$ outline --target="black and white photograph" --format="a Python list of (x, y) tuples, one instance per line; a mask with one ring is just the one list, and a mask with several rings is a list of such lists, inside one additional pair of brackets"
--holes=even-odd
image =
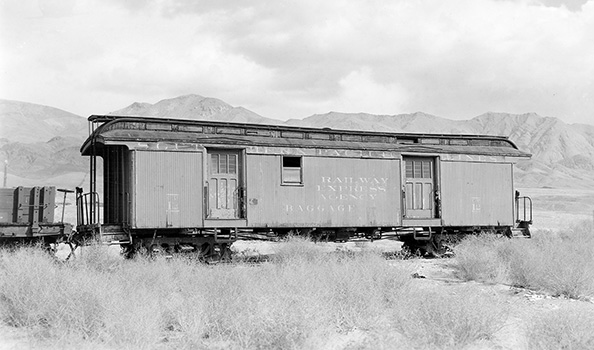
[(594, 0), (277, 0), (0, 0), (0, 350), (39, 349), (293, 349), (297, 350), (410, 349), (523, 350), (594, 349)]

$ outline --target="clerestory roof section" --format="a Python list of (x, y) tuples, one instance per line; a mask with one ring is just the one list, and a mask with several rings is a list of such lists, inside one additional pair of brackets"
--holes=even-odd
[(86, 155), (92, 154), (92, 145), (122, 144), (171, 142), (187, 144), (223, 145), (308, 148), (344, 149), (424, 153), (442, 153), (487, 155), (529, 158), (530, 154), (520, 151), (516, 145), (505, 136), (481, 135), (406, 133), (361, 131), (274, 125), (240, 123), (131, 116), (93, 115), (88, 118), (91, 126), (91, 134), (81, 147), (81, 154)]

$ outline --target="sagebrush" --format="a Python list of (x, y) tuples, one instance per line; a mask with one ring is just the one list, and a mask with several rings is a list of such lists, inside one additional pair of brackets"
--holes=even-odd
[(587, 222), (571, 228), (561, 233), (557, 233), (550, 231), (537, 231), (531, 239), (510, 239), (489, 235), (473, 236), (466, 239), (455, 248), (457, 267), (460, 277), (469, 280), (476, 280), (486, 282), (504, 283), (548, 293), (554, 295), (578, 299), (583, 298), (591, 299), (594, 294), (594, 252), (591, 248), (594, 243), (594, 231), (591, 224)]

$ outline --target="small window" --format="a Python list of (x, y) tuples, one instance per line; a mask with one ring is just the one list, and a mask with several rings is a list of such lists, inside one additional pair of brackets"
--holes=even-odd
[(490, 140), (473, 139), (475, 140), (470, 140), (470, 144), (473, 146), (490, 146)]
[(238, 159), (236, 154), (214, 153), (216, 154), (211, 154), (211, 170), (212, 174), (236, 174), (237, 172)]
[(468, 140), (458, 139), (451, 139), (449, 143), (451, 145), (468, 145)]
[(357, 135), (353, 135), (343, 134), (342, 137), (342, 141), (346, 141), (359, 142), (361, 141), (361, 136)]
[(282, 184), (302, 184), (302, 157), (290, 156), (282, 156)]
[(246, 135), (251, 136), (256, 136), (271, 137), (273, 136), (272, 131), (268, 130), (252, 129), (247, 129), (246, 131)]
[(388, 142), (387, 137), (381, 136), (366, 135), (362, 137), (364, 142), (368, 142), (383, 143)]
[(331, 139), (330, 134), (314, 133), (310, 133), (309, 136), (310, 139), (321, 140), (329, 140)]
[(242, 129), (236, 128), (223, 128), (219, 127), (216, 131), (217, 134), (226, 134), (237, 135), (241, 135), (242, 133)]
[(419, 140), (421, 144), (426, 144), (439, 145), (440, 143), (440, 139), (430, 138), (424, 138)]
[(304, 134), (301, 132), (292, 132), (284, 131), (280, 133), (283, 138), (293, 138), (302, 139), (304, 138)]
[(433, 177), (433, 160), (431, 159), (413, 158), (415, 159), (407, 159), (405, 163), (405, 174), (406, 178), (423, 178), (428, 179)]

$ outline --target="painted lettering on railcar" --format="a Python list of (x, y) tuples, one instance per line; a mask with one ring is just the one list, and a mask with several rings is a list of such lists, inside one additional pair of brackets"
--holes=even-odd
[(316, 185), (316, 190), (322, 200), (335, 200), (344, 201), (353, 200), (357, 201), (364, 200), (375, 200), (378, 198), (378, 194), (385, 193), (387, 190), (388, 178), (382, 177), (328, 177), (322, 176), (320, 184)]
[(481, 155), (467, 154), (440, 154), (441, 161), (456, 161), (479, 162), (495, 163), (499, 162), (506, 162), (506, 157), (502, 156)]
[(341, 204), (337, 205), (295, 205), (285, 204), (284, 206), (286, 212), (327, 212), (352, 212), (355, 210), (355, 206), (350, 204), (345, 205)]
[(325, 157), (365, 158), (392, 159), (396, 159), (400, 158), (399, 152), (389, 151), (363, 150), (349, 149), (334, 149), (312, 148), (297, 148), (283, 147), (261, 146), (250, 146), (245, 149), (248, 154), (259, 154), (282, 155), (308, 156)]
[(388, 191), (389, 178), (385, 177), (339, 177), (321, 176), (319, 182), (315, 186), (315, 192), (317, 196), (313, 202), (314, 204), (309, 203), (303, 204), (294, 204), (284, 203), (285, 212), (354, 212), (358, 205), (365, 207), (370, 207), (370, 202), (383, 201)]

